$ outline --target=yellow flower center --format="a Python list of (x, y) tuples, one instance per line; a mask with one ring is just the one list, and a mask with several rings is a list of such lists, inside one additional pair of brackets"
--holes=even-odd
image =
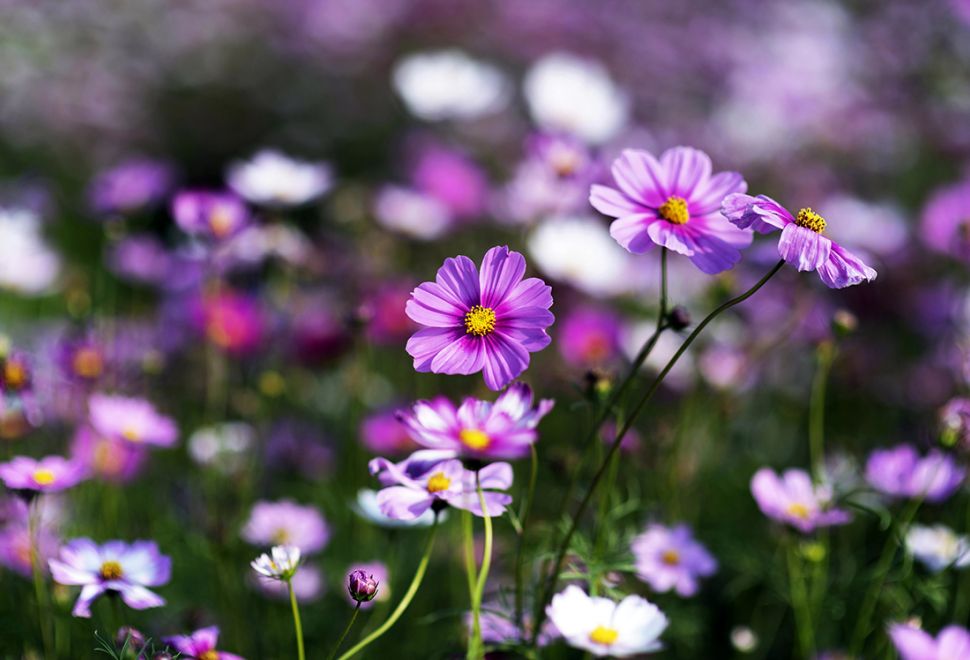
[(13, 389), (18, 389), (24, 386), (27, 380), (27, 374), (22, 364), (16, 361), (8, 360), (4, 366), (4, 381), (7, 386)]
[(450, 487), (451, 481), (443, 472), (438, 472), (430, 477), (427, 484), (427, 491), (432, 494), (447, 490)]
[(786, 510), (788, 514), (801, 519), (808, 519), (810, 514), (809, 508), (804, 504), (795, 502), (789, 505)]
[(480, 451), (488, 447), (491, 442), (491, 438), (483, 431), (476, 429), (463, 429), (459, 434), (460, 441), (470, 449), (474, 451)]
[(48, 469), (38, 469), (33, 472), (32, 477), (35, 483), (42, 486), (51, 485), (56, 479), (55, 473)]
[(123, 438), (131, 442), (138, 442), (141, 440), (141, 436), (137, 428), (133, 426), (127, 426), (122, 430), (121, 434)]
[(809, 229), (814, 232), (821, 233), (826, 229), (826, 222), (822, 216), (809, 207), (799, 209), (799, 211), (795, 219), (795, 225)]
[(216, 207), (211, 213), (209, 217), (209, 224), (213, 234), (218, 238), (221, 238), (228, 234), (232, 227), (232, 217), (230, 213), (227, 209), (220, 207)]
[(615, 629), (602, 626), (597, 626), (589, 635), (589, 639), (592, 643), (609, 646), (615, 643), (619, 635), (618, 631)]
[(678, 196), (671, 196), (659, 207), (659, 213), (662, 218), (674, 224), (683, 224), (687, 223), (690, 217), (686, 200)]
[(72, 361), (72, 367), (75, 373), (82, 378), (93, 379), (99, 377), (103, 370), (103, 360), (100, 352), (92, 348), (81, 348), (75, 352)]
[(273, 535), (273, 539), (274, 545), (284, 545), (288, 543), (290, 538), (290, 534), (288, 530), (284, 528), (278, 528)]
[(680, 557), (679, 553), (675, 550), (667, 550), (662, 554), (661, 558), (663, 563), (672, 566), (677, 566), (680, 562)]
[(494, 331), (496, 324), (496, 315), (493, 309), (479, 305), (475, 305), (465, 314), (464, 321), (467, 334), (472, 334), (481, 337), (489, 334)]
[(205, 652), (198, 656), (198, 660), (219, 660), (219, 652), (214, 650), (210, 650)]
[(113, 561), (107, 561), (103, 563), (100, 569), (100, 575), (105, 580), (116, 580), (121, 578), (123, 573), (122, 567), (119, 562), (111, 560)]

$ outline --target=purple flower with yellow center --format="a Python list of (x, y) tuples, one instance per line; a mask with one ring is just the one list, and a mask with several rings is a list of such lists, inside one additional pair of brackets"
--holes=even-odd
[(164, 447), (171, 447), (177, 442), (178, 430), (173, 419), (160, 414), (151, 403), (144, 399), (95, 393), (89, 398), (88, 403), (90, 427), (100, 436), (117, 440), (121, 440), (140, 445), (152, 445)]
[(30, 389), (32, 381), (32, 375), (29, 363), (25, 356), (16, 352), (0, 357), (0, 392), (7, 393), (20, 393)]
[[(451, 459), (439, 462), (417, 463), (410, 460), (395, 464), (383, 458), (375, 458), (369, 464), (371, 473), (380, 477), (383, 483), (395, 484), (378, 491), (377, 500), (381, 512), (388, 517), (401, 520), (414, 520), (433, 507), (448, 505), (468, 511), (479, 517), (484, 517), (476, 486), (476, 473), (465, 469), (459, 460)], [(513, 479), (513, 472), (509, 463), (493, 463), (482, 468), (478, 474), (485, 503), (485, 512), (490, 517), (501, 516), (512, 499), (507, 493), (499, 492), (510, 489)], [(423, 466), (421, 470), (414, 469), (419, 465)]]
[(205, 295), (198, 306), (196, 321), (208, 340), (221, 349), (233, 354), (242, 355), (253, 352), (261, 346), (266, 332), (266, 321), (260, 302), (249, 295), (230, 290), (223, 290), (217, 293)]
[(170, 637), (165, 640), (170, 645), (179, 653), (181, 658), (200, 660), (244, 660), (241, 656), (216, 649), (219, 635), (219, 627), (212, 626), (195, 631), (190, 635), (183, 635)]
[(201, 190), (184, 190), (176, 195), (171, 206), (171, 212), (177, 224), (187, 234), (218, 240), (225, 239), (238, 233), (250, 223), (250, 214), (244, 202), (236, 195), (228, 192)]
[(668, 527), (658, 524), (650, 524), (645, 531), (633, 540), (631, 547), (635, 560), (637, 577), (649, 585), (656, 592), (667, 592), (674, 588), (679, 596), (686, 597), (693, 596), (697, 591), (699, 578), (711, 576), (717, 569), (717, 562), (704, 546), (695, 540), (690, 527), (685, 524)]
[(78, 463), (60, 456), (48, 456), (39, 460), (23, 456), (19, 456), (6, 463), (0, 464), (0, 478), (8, 489), (19, 491), (44, 493), (57, 492), (73, 487), (85, 478), (85, 469)]
[(106, 357), (104, 347), (98, 342), (90, 338), (84, 338), (73, 340), (67, 340), (61, 346), (59, 358), (64, 372), (71, 379), (88, 383), (96, 381), (104, 374), (106, 367)]
[(628, 149), (613, 163), (612, 172), (617, 188), (600, 185), (591, 186), (590, 203), (601, 213), (616, 218), (610, 228), (611, 236), (623, 247), (633, 254), (645, 253), (651, 245), (656, 244), (688, 257), (700, 270), (708, 274), (715, 274), (731, 268), (741, 259), (740, 249), (751, 245), (752, 233), (735, 228), (720, 215), (721, 202), (730, 194), (744, 192), (748, 186), (738, 172), (720, 172), (712, 175), (712, 163), (707, 154), (694, 148), (679, 146), (667, 150), (657, 159), (647, 151)]
[(281, 500), (276, 502), (260, 501), (255, 504), (241, 532), (242, 538), (249, 543), (260, 546), (271, 546), (284, 545), (297, 547), (305, 556), (322, 550), (330, 540), (330, 530), (323, 516), (315, 507), (299, 505), (291, 500)]
[(950, 497), (959, 487), (966, 475), (965, 468), (958, 466), (952, 456), (933, 449), (925, 456), (921, 456), (914, 446), (906, 444), (901, 444), (892, 448), (873, 451), (868, 458), (865, 472), (867, 481), (880, 492), (894, 497), (915, 498), (922, 498), (929, 502), (938, 503)]
[(415, 403), (411, 411), (400, 413), (399, 417), (415, 442), (429, 449), (442, 451), (453, 457), (462, 456), (485, 459), (514, 459), (526, 456), (537, 439), (536, 427), (542, 418), (552, 409), (554, 401), (543, 399), (534, 408), (532, 388), (521, 382), (515, 382), (493, 402), (466, 397), (459, 408), (445, 397)]
[(847, 524), (852, 518), (847, 511), (833, 507), (831, 489), (825, 485), (814, 485), (808, 473), (802, 470), (790, 469), (784, 472), (781, 477), (769, 468), (762, 468), (753, 476), (750, 487), (752, 494), (762, 512), (770, 518), (792, 526), (804, 533), (809, 533), (819, 527)]
[(49, 560), (50, 571), (55, 582), (64, 585), (83, 587), (72, 612), (73, 616), (87, 618), (91, 616), (90, 606), (95, 599), (106, 593), (117, 593), (129, 607), (139, 610), (163, 606), (166, 601), (147, 587), (159, 587), (169, 582), (171, 571), (171, 559), (161, 554), (156, 543), (152, 541), (135, 541), (130, 544), (123, 541), (115, 540), (99, 545), (87, 538), (79, 538), (71, 541), (61, 548), (58, 559)]
[(957, 625), (951, 625), (946, 627), (935, 637), (915, 626), (904, 623), (889, 625), (889, 635), (902, 660), (955, 660), (970, 657), (970, 630)]
[(830, 288), (839, 289), (876, 279), (877, 273), (857, 256), (834, 241), (823, 235), (826, 227), (826, 220), (812, 208), (802, 208), (794, 215), (774, 200), (764, 195), (754, 197), (744, 194), (734, 194), (725, 198), (722, 213), (740, 229), (752, 229), (761, 233), (767, 233), (778, 229), (782, 230), (778, 245), (778, 253), (784, 261), (796, 267), (798, 271), (817, 271), (823, 283)]
[(486, 385), (493, 390), (501, 389), (529, 367), (530, 353), (544, 349), (551, 340), (545, 329), (555, 321), (549, 309), (553, 303), (551, 288), (538, 278), (523, 278), (527, 263), (521, 254), (499, 245), (485, 253), (480, 272), (472, 260), (465, 256), (446, 259), (433, 282), (425, 282), (414, 289), (406, 306), (408, 317), (425, 327), (414, 334), (407, 342), (407, 351), (414, 359), (415, 371), (449, 374), (471, 374), (482, 371)]

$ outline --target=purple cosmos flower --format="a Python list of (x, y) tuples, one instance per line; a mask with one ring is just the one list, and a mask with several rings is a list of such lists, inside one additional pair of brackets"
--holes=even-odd
[(390, 592), (388, 587), (389, 575), (387, 566), (380, 562), (355, 563), (349, 570), (346, 594), (350, 603), (356, 605), (359, 601), (363, 609), (372, 607), (374, 602), (381, 602), (389, 600)]
[(74, 486), (85, 478), (84, 468), (78, 463), (60, 456), (48, 456), (39, 460), (23, 456), (19, 456), (6, 463), (0, 464), (0, 478), (6, 487), (12, 490), (49, 493), (61, 491)]
[(154, 445), (164, 447), (171, 447), (177, 442), (178, 430), (173, 418), (159, 414), (153, 405), (145, 399), (99, 394), (93, 394), (88, 400), (89, 422), (93, 430), (100, 436), (142, 445)]
[(244, 660), (241, 656), (216, 650), (219, 634), (219, 627), (213, 626), (195, 631), (190, 635), (173, 636), (166, 639), (167, 643), (180, 653), (180, 657), (198, 660)]
[(359, 427), (359, 436), (362, 444), (370, 451), (376, 454), (402, 454), (416, 449), (417, 445), (412, 439), (406, 426), (402, 424), (398, 417), (399, 413), (398, 409), (389, 409), (371, 414), (364, 418)]
[[(396, 484), (379, 491), (377, 499), (381, 511), (388, 517), (403, 520), (412, 520), (422, 515), (438, 502), (471, 512), (478, 517), (484, 517), (477, 493), (475, 472), (464, 469), (460, 461), (455, 459), (421, 465), (424, 469), (419, 471), (415, 469), (418, 463), (405, 461), (397, 465), (383, 458), (376, 458), (370, 462), (369, 467), (372, 474), (380, 476), (383, 482)], [(509, 494), (497, 492), (511, 488), (514, 473), (509, 463), (494, 463), (484, 467), (479, 473), (480, 482), (484, 493), (485, 509), (489, 517), (501, 516), (512, 499)]]
[(914, 446), (906, 444), (901, 444), (890, 449), (876, 450), (871, 453), (866, 464), (866, 479), (874, 487), (881, 492), (890, 496), (912, 498), (922, 497), (929, 502), (940, 502), (951, 496), (961, 484), (966, 474), (966, 470), (958, 465), (951, 456), (937, 450), (930, 451), (925, 457), (921, 457)]
[(663, 592), (675, 589), (678, 595), (685, 597), (693, 596), (698, 590), (698, 578), (710, 576), (717, 570), (717, 562), (704, 546), (695, 540), (689, 526), (682, 524), (672, 527), (656, 524), (650, 524), (645, 531), (633, 540), (631, 548), (635, 558), (637, 577), (648, 584), (654, 591)]
[(924, 631), (914, 626), (905, 624), (894, 624), (889, 627), (889, 635), (902, 660), (953, 660), (970, 657), (970, 632), (965, 628), (955, 625), (948, 626), (941, 631), (936, 638)]
[(160, 553), (157, 544), (151, 541), (136, 541), (130, 544), (122, 541), (110, 541), (100, 546), (85, 537), (71, 541), (61, 548), (59, 558), (48, 560), (53, 580), (59, 584), (83, 586), (72, 613), (74, 617), (91, 617), (90, 606), (94, 600), (104, 593), (113, 592), (118, 593), (126, 604), (134, 609), (146, 609), (165, 605), (165, 600), (147, 588), (161, 586), (169, 581), (171, 572), (171, 559)]
[(831, 507), (832, 497), (829, 486), (813, 484), (810, 476), (804, 470), (790, 469), (784, 472), (781, 478), (771, 469), (763, 468), (753, 476), (751, 483), (751, 491), (761, 511), (768, 517), (793, 526), (803, 533), (809, 533), (818, 527), (846, 524), (852, 519), (847, 511)]
[(613, 359), (619, 354), (622, 327), (621, 320), (612, 312), (591, 307), (581, 307), (570, 312), (563, 321), (559, 334), (558, 348), (564, 359), (573, 366), (587, 368), (601, 366)]
[(925, 243), (934, 251), (945, 254), (970, 262), (970, 178), (962, 182), (944, 187), (933, 193), (923, 210), (920, 233)]
[(176, 259), (170, 254), (161, 241), (149, 234), (139, 234), (126, 237), (112, 246), (108, 259), (108, 266), (112, 272), (124, 279), (140, 283), (158, 286), (165, 284), (175, 265)]
[(489, 191), (488, 182), (482, 169), (462, 152), (437, 145), (425, 145), (419, 149), (411, 168), (410, 178), (415, 188), (442, 203), (454, 219), (464, 219), (480, 215), (486, 206)]
[(289, 545), (298, 547), (305, 556), (322, 550), (330, 540), (330, 530), (321, 513), (314, 507), (300, 505), (290, 500), (282, 500), (277, 502), (260, 501), (255, 504), (241, 532), (243, 539), (252, 544), (262, 546)]
[(250, 223), (250, 214), (244, 202), (235, 194), (217, 191), (185, 190), (176, 195), (171, 206), (171, 212), (178, 225), (186, 234), (219, 240), (225, 239), (238, 233)]
[(0, 393), (17, 394), (30, 390), (32, 382), (32, 372), (29, 362), (25, 356), (17, 352), (13, 352), (5, 356), (0, 357)]
[(472, 374), (482, 370), (486, 385), (493, 390), (500, 390), (528, 367), (531, 353), (544, 349), (551, 340), (545, 329), (555, 321), (548, 309), (552, 304), (551, 288), (538, 278), (522, 279), (526, 266), (524, 257), (505, 246), (491, 248), (484, 257), (480, 274), (474, 262), (465, 256), (446, 259), (433, 282), (425, 282), (413, 290), (405, 310), (411, 319), (427, 327), (414, 334), (407, 342), (407, 351), (414, 359), (415, 371), (451, 374)]
[(170, 189), (174, 178), (171, 168), (162, 162), (148, 159), (134, 159), (123, 163), (98, 175), (90, 185), (89, 198), (92, 206), (96, 211), (104, 213), (137, 211), (160, 200)]
[(143, 467), (148, 456), (146, 449), (126, 440), (100, 436), (87, 427), (81, 427), (75, 432), (71, 446), (71, 458), (82, 466), (86, 473), (110, 481), (121, 483), (129, 482), (136, 477)]
[(747, 184), (738, 172), (722, 172), (712, 175), (712, 162), (706, 153), (690, 147), (674, 147), (666, 151), (657, 159), (647, 151), (628, 149), (613, 163), (612, 170), (617, 189), (601, 185), (591, 186), (590, 203), (601, 213), (616, 218), (610, 228), (611, 236), (623, 247), (633, 254), (643, 253), (654, 243), (686, 256), (704, 273), (715, 274), (733, 267), (741, 258), (740, 249), (751, 245), (752, 233), (735, 228), (720, 215), (721, 204), (727, 195), (746, 191)]
[(402, 412), (399, 418), (417, 443), (432, 450), (442, 450), (452, 456), (466, 456), (490, 459), (498, 458), (513, 459), (528, 455), (530, 446), (537, 441), (536, 428), (540, 420), (552, 409), (554, 401), (545, 399), (533, 408), (533, 396), (530, 386), (517, 381), (498, 397), (494, 403), (467, 397), (458, 408), (446, 397), (438, 397), (430, 401), (418, 401), (409, 412)]
[(794, 216), (774, 200), (764, 195), (754, 197), (743, 194), (732, 194), (725, 199), (722, 211), (725, 217), (741, 229), (752, 229), (761, 233), (767, 233), (778, 229), (782, 230), (778, 246), (779, 255), (788, 263), (796, 267), (800, 271), (817, 271), (824, 284), (830, 288), (839, 289), (875, 279), (877, 275), (876, 271), (867, 265), (858, 257), (834, 241), (822, 235), (826, 226), (826, 220), (811, 208), (803, 208)]
[(104, 346), (92, 337), (74, 339), (67, 339), (62, 342), (58, 351), (58, 360), (66, 376), (72, 380), (88, 383), (92, 383), (101, 377), (104, 373), (106, 365), (106, 358)]

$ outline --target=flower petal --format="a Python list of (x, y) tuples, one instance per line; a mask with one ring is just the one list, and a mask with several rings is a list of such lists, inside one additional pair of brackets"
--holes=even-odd
[(427, 328), (420, 330), (410, 337), (406, 345), (407, 352), (414, 360), (414, 369), (419, 372), (426, 372), (431, 371), (431, 364), (435, 356), (446, 347), (465, 335), (463, 328)]
[(649, 225), (661, 221), (651, 212), (624, 216), (617, 219), (610, 226), (610, 235), (624, 248), (634, 254), (642, 254), (650, 248), (653, 242), (648, 232)]
[(589, 200), (594, 209), (605, 215), (613, 217), (620, 217), (641, 212), (645, 209), (643, 204), (630, 199), (620, 191), (610, 187), (598, 184), (593, 184), (590, 191)]
[(473, 261), (465, 256), (458, 256), (446, 259), (436, 275), (436, 283), (451, 293), (456, 301), (460, 301), (463, 307), (467, 308), (480, 303), (480, 294), (478, 269)]
[(411, 297), (407, 302), (405, 308), (407, 316), (417, 323), (427, 326), (438, 327), (453, 327), (460, 324), (462, 319), (468, 308), (463, 306), (453, 293), (436, 283), (426, 281), (411, 292)]
[(511, 250), (506, 246), (498, 246), (490, 249), (483, 258), (480, 276), (481, 304), (493, 309), (500, 305), (517, 284), (521, 281), (525, 271), (526, 263), (522, 254)]
[(837, 289), (843, 288), (864, 282), (876, 279), (877, 274), (875, 270), (867, 265), (855, 255), (837, 244), (833, 243), (829, 258), (818, 270), (818, 274), (825, 285), (830, 288)]
[(432, 372), (442, 374), (457, 374), (464, 375), (476, 373), (482, 369), (487, 349), (483, 338), (468, 334), (463, 334), (440, 350), (431, 360), (430, 367)]
[(667, 196), (676, 195), (688, 200), (692, 198), (694, 190), (711, 176), (712, 166), (709, 156), (702, 151), (691, 147), (679, 146), (667, 150), (660, 156), (660, 165), (664, 171)]
[(626, 149), (614, 162), (612, 166), (612, 172), (614, 179), (622, 192), (630, 199), (643, 204), (648, 207), (657, 208), (662, 205), (669, 195), (663, 166), (649, 153), (643, 150)]
[(827, 238), (816, 232), (793, 223), (787, 225), (783, 230), (779, 241), (778, 250), (781, 257), (788, 263), (795, 266), (799, 272), (814, 271), (828, 260), (831, 250), (832, 242)]
[(485, 337), (486, 351), (483, 369), (483, 374), (486, 385), (494, 391), (498, 391), (513, 380), (527, 368), (530, 360), (528, 351), (517, 342), (499, 332), (495, 332)]

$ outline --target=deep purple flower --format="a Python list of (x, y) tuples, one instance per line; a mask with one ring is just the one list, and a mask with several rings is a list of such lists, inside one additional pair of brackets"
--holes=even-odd
[(61, 343), (58, 352), (58, 360), (65, 375), (71, 380), (86, 383), (92, 383), (96, 381), (104, 374), (106, 367), (106, 352), (104, 346), (93, 337), (83, 337), (85, 338), (66, 339)]
[(881, 492), (890, 496), (912, 498), (922, 497), (927, 501), (936, 503), (947, 499), (958, 489), (966, 474), (966, 470), (956, 464), (952, 456), (934, 449), (921, 458), (916, 448), (907, 444), (901, 444), (889, 449), (875, 450), (869, 456), (866, 466), (866, 479), (874, 487)]
[(778, 246), (779, 255), (788, 263), (796, 267), (800, 271), (817, 271), (824, 284), (830, 288), (839, 289), (875, 279), (878, 274), (857, 256), (823, 234), (827, 222), (811, 208), (801, 208), (795, 216), (774, 200), (764, 195), (754, 197), (743, 194), (732, 194), (724, 200), (723, 215), (741, 229), (751, 229), (765, 234), (778, 228), (782, 230)]
[(484, 257), (480, 274), (474, 262), (465, 256), (446, 259), (433, 282), (425, 282), (414, 289), (406, 306), (407, 316), (425, 327), (407, 341), (407, 351), (414, 359), (416, 371), (451, 374), (472, 374), (482, 370), (486, 385), (493, 390), (500, 390), (528, 367), (531, 353), (544, 349), (551, 340), (545, 329), (555, 321), (548, 309), (552, 304), (551, 288), (538, 278), (522, 279), (526, 266), (524, 256), (503, 246), (491, 248)]
[(92, 181), (89, 190), (89, 197), (92, 207), (97, 211), (103, 213), (119, 212), (123, 213), (137, 211), (160, 200), (170, 190), (173, 180), (173, 174), (169, 166), (158, 161), (147, 159), (133, 159), (101, 173)]
[(251, 220), (249, 212), (243, 200), (234, 194), (226, 192), (201, 190), (186, 190), (178, 193), (172, 201), (171, 212), (178, 226), (185, 232), (190, 235), (219, 240), (228, 238), (238, 233), (249, 224)]
[(380, 592), (380, 583), (387, 578), (376, 577), (374, 573), (363, 568), (355, 568), (348, 574), (347, 588), (348, 594), (353, 602), (364, 605), (375, 599)]
[(400, 419), (417, 443), (430, 449), (448, 452), (454, 457), (461, 456), (489, 459), (501, 458), (510, 459), (521, 458), (528, 455), (530, 446), (537, 441), (536, 428), (540, 420), (552, 409), (554, 402), (548, 399), (542, 400), (533, 408), (533, 396), (530, 386), (517, 381), (498, 397), (494, 403), (467, 397), (458, 408), (445, 396), (415, 403), (411, 411), (400, 413)]
[(633, 540), (631, 547), (635, 560), (637, 577), (648, 584), (655, 591), (664, 593), (674, 588), (679, 596), (692, 597), (698, 589), (698, 578), (710, 576), (717, 570), (717, 562), (704, 546), (695, 540), (689, 526), (682, 524), (672, 527), (656, 524), (650, 524), (645, 531)]
[(243, 660), (242, 656), (216, 650), (219, 634), (219, 627), (213, 626), (195, 631), (190, 635), (175, 636), (167, 638), (166, 642), (182, 655), (178, 657), (197, 660)]
[(934, 251), (945, 254), (970, 262), (970, 178), (956, 184), (945, 186), (934, 192), (924, 207), (922, 214), (920, 234), (926, 244)]
[(85, 478), (84, 468), (78, 463), (60, 456), (48, 456), (39, 460), (19, 455), (10, 461), (0, 465), (0, 479), (9, 490), (28, 491), (48, 493), (61, 491), (73, 487)]
[(165, 605), (165, 600), (146, 587), (159, 587), (169, 581), (171, 572), (171, 559), (160, 553), (157, 544), (152, 541), (136, 541), (130, 544), (122, 541), (110, 541), (100, 546), (85, 537), (71, 541), (60, 549), (59, 559), (50, 559), (49, 564), (52, 577), (58, 584), (83, 586), (72, 613), (74, 617), (91, 617), (90, 606), (95, 599), (106, 592), (116, 592), (129, 607), (140, 610)]
[(618, 356), (620, 349), (622, 324), (620, 318), (612, 312), (591, 307), (580, 307), (567, 314), (560, 327), (557, 345), (561, 355), (567, 362), (576, 367), (587, 368), (602, 366)]
[(302, 506), (290, 500), (281, 500), (277, 502), (260, 501), (255, 504), (241, 532), (242, 538), (251, 544), (263, 546), (289, 545), (298, 547), (305, 556), (322, 550), (330, 540), (330, 531), (326, 521), (318, 509), (312, 506)]
[(178, 429), (173, 419), (160, 414), (150, 402), (144, 399), (100, 394), (93, 394), (88, 400), (89, 422), (93, 430), (101, 436), (142, 445), (152, 445), (171, 448), (176, 442), (178, 437)]
[(734, 227), (720, 215), (721, 203), (727, 195), (746, 191), (747, 184), (738, 172), (722, 172), (712, 175), (712, 165), (707, 153), (689, 147), (674, 147), (664, 152), (659, 160), (647, 151), (628, 149), (613, 163), (612, 170), (617, 189), (601, 185), (591, 186), (590, 203), (601, 213), (616, 218), (610, 229), (611, 236), (623, 247), (633, 254), (643, 253), (654, 243), (686, 256), (703, 272), (713, 274), (732, 268), (741, 258), (740, 249), (751, 244), (752, 234)]
[(902, 660), (955, 660), (965, 658), (970, 658), (970, 631), (957, 625), (949, 625), (941, 631), (936, 638), (916, 627), (906, 624), (894, 624), (889, 627), (889, 635)]
[(846, 524), (852, 519), (847, 511), (832, 507), (832, 495), (828, 486), (813, 484), (810, 476), (804, 470), (790, 469), (784, 472), (781, 478), (771, 469), (761, 468), (753, 477), (751, 483), (751, 491), (761, 511), (770, 518), (793, 526), (803, 533), (809, 533), (819, 527)]

